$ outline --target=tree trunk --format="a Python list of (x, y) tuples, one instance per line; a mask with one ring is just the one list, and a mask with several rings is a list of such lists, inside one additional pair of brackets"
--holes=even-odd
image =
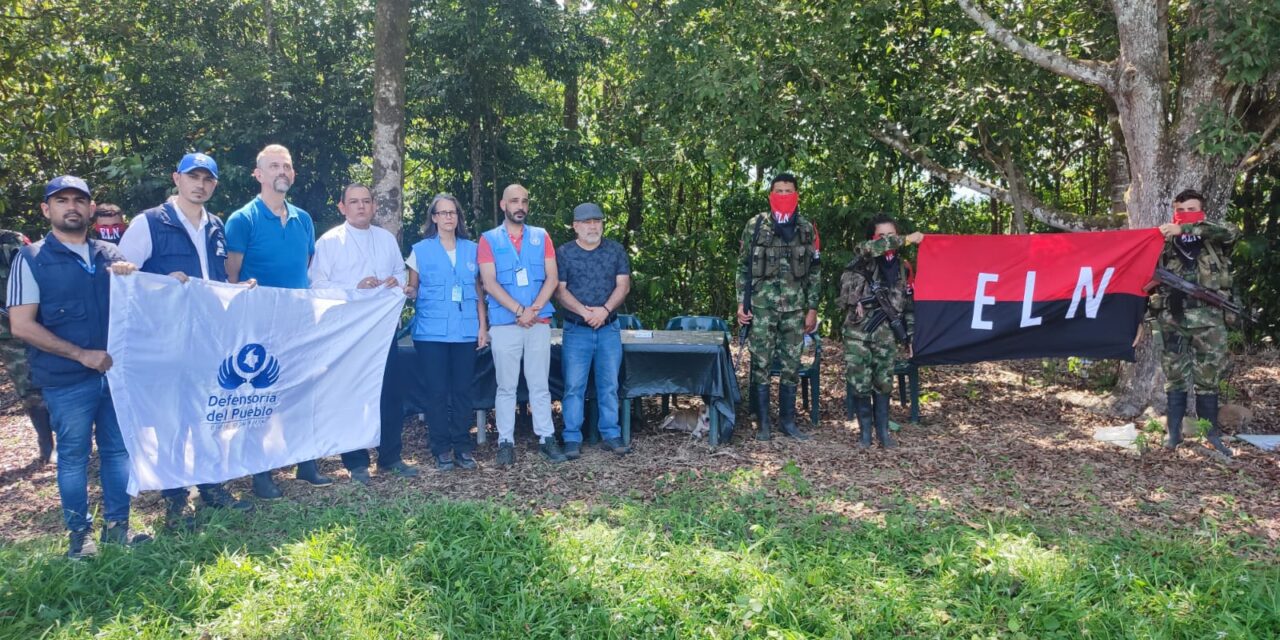
[(483, 154), (480, 119), (478, 114), (473, 114), (468, 129), (469, 160), (471, 180), (471, 200), (472, 222), (477, 229), (481, 222), (482, 209), (483, 167)]
[(375, 202), (374, 222), (400, 238), (403, 221), (404, 193), (405, 113), (405, 71), (410, 11), (409, 0), (377, 0), (375, 12), (375, 59), (373, 119), (374, 123), (372, 157), (373, 180), (372, 191)]
[(636, 235), (640, 232), (643, 222), (644, 196), (643, 192), (644, 182), (643, 170), (638, 167), (631, 171), (628, 198), (628, 216), (626, 224), (626, 233), (624, 237), (624, 243), (629, 251)]

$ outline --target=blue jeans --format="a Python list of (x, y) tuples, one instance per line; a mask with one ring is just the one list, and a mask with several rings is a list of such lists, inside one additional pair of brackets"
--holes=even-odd
[(562, 410), (564, 425), (563, 438), (565, 442), (582, 442), (581, 430), (584, 419), (585, 392), (590, 374), (594, 371), (596, 397), (598, 406), (598, 429), (603, 439), (621, 438), (619, 422), (618, 378), (622, 360), (622, 346), (619, 325), (615, 320), (597, 329), (566, 321), (563, 332), (562, 363), (564, 383)]
[(105, 520), (109, 522), (128, 521), (131, 499), (127, 492), (129, 473), (129, 458), (120, 429), (106, 378), (98, 373), (89, 379), (75, 384), (43, 388), (43, 392), (56, 436), (57, 460), (57, 481), (65, 523), (68, 530), (81, 531), (91, 528), (88, 503), (88, 469), (93, 441), (96, 437), (100, 461), (99, 477), (102, 488)]

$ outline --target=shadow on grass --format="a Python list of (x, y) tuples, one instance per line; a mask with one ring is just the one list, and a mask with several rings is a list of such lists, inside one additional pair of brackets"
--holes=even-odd
[(1276, 637), (1280, 634), (1280, 570), (1237, 558), (1219, 540), (1125, 537), (1099, 532), (1076, 536), (1048, 532), (1027, 521), (998, 521), (977, 530), (950, 514), (903, 505), (872, 521), (853, 520), (823, 509), (825, 498), (811, 495), (802, 507), (778, 497), (803, 493), (806, 480), (797, 468), (770, 480), (748, 471), (702, 477), (673, 474), (650, 503), (620, 498), (601, 505), (571, 504), (560, 510), (532, 513), (509, 505), (434, 499), (366, 500), (330, 509), (278, 504), (249, 517), (230, 515), (209, 522), (201, 532), (167, 537), (131, 552), (109, 547), (96, 559), (75, 564), (60, 558), (61, 538), (0, 548), (0, 634), (10, 637), (456, 638), (949, 637)]

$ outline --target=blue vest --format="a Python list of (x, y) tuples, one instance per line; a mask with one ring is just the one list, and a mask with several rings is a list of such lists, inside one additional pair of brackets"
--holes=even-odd
[[(180, 218), (181, 214), (170, 201), (162, 205), (142, 212), (147, 217), (152, 245), (151, 257), (138, 268), (145, 272), (165, 275), (178, 271), (197, 278), (202, 276), (203, 270), (199, 262), (199, 255)], [(225, 267), (226, 244), (222, 221), (217, 216), (209, 215), (210, 222), (205, 233), (209, 280), (225, 282), (227, 278)]]
[[(546, 280), (544, 244), (550, 242), (549, 234), (542, 228), (526, 225), (520, 253), (516, 251), (504, 226), (501, 225), (484, 233), (493, 254), (495, 262), (496, 279), (499, 285), (520, 304), (526, 307), (532, 305)], [(493, 297), (488, 296), (488, 319), (491, 326), (513, 324), (517, 321), (515, 314), (496, 302)], [(550, 318), (555, 310), (549, 301), (539, 312), (539, 318)], [(526, 270), (528, 284), (522, 287), (517, 285), (517, 270), (521, 268)]]
[[(89, 239), (92, 268), (84, 263), (80, 256), (49, 234), (43, 240), (22, 248), (23, 256), (40, 290), (37, 322), (56, 336), (79, 347), (94, 350), (106, 350), (108, 337), (110, 277), (108, 265), (125, 259), (113, 243)], [(28, 346), (32, 383), (36, 387), (55, 387), (81, 382), (100, 374), (73, 360)]]
[[(477, 243), (459, 238), (456, 243), (456, 264), (451, 264), (446, 251), (436, 236), (422, 240), (413, 246), (419, 280), (418, 294), (415, 303), (415, 316), (412, 327), (414, 341), (457, 342), (473, 342), (477, 337), (479, 325), (476, 290), (477, 270)], [(461, 302), (453, 301), (454, 286), (461, 289)]]

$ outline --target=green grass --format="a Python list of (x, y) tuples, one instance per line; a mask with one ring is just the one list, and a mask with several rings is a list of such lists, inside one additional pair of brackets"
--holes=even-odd
[(104, 637), (313, 638), (856, 638), (928, 637), (963, 638), (1280, 638), (1280, 572), (1274, 564), (1240, 559), (1220, 537), (1183, 534), (1068, 533), (1046, 524), (1001, 520), (975, 530), (947, 512), (892, 499), (876, 521), (855, 521), (836, 515), (837, 496), (815, 496), (801, 469), (790, 463), (775, 479), (747, 471), (709, 477), (670, 476), (659, 482), (657, 499), (618, 498), (601, 505), (572, 504), (555, 511), (533, 512), (510, 505), (433, 499), (381, 501), (375, 496), (338, 509), (279, 503), (250, 518), (230, 514), (208, 523), (201, 532), (167, 537), (131, 552), (107, 547), (97, 559), (75, 563), (60, 558), (65, 539), (55, 537), (0, 549), (0, 636), (16, 638)]

